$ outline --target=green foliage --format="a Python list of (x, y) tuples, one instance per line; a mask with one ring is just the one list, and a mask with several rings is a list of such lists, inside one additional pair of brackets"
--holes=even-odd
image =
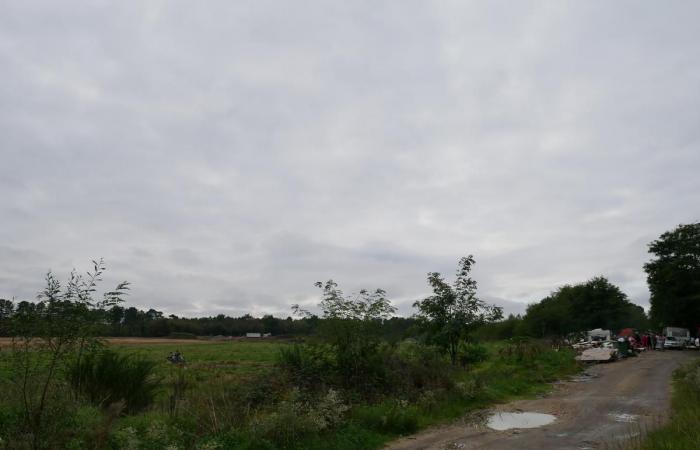
[(384, 386), (385, 393), (406, 398), (416, 398), (426, 390), (447, 390), (453, 386), (453, 369), (441, 353), (437, 351), (435, 347), (424, 345), (413, 339), (407, 339), (395, 346), (383, 346), (382, 357), (386, 370), (386, 380)]
[(473, 338), (479, 341), (495, 341), (507, 339), (517, 336), (522, 336), (526, 334), (524, 327), (524, 319), (519, 315), (514, 315), (510, 314), (506, 319), (494, 322), (484, 324), (477, 328), (473, 334), (472, 333)]
[(681, 326), (695, 331), (700, 325), (700, 223), (680, 225), (674, 230), (664, 233), (656, 240), (649, 244), (649, 251), (655, 258), (644, 265), (651, 294), (651, 316), (657, 326)]
[(331, 384), (335, 371), (335, 359), (334, 350), (329, 345), (319, 344), (312, 345), (304, 344), (293, 344), (295, 345), (281, 347), (279, 351), (277, 363), (279, 367), (288, 373), (293, 383), (297, 386), (308, 389), (321, 387), (330, 382)]
[[(543, 383), (568, 374), (576, 367), (571, 352), (557, 352), (544, 348), (531, 364), (518, 363), (515, 358), (501, 358), (497, 352), (505, 344), (492, 342), (482, 346), (489, 351), (487, 360), (472, 364), (468, 372), (451, 366), (448, 358), (415, 339), (407, 339), (395, 345), (383, 343), (377, 347), (386, 372), (382, 390), (369, 398), (331, 386), (333, 377), (319, 388), (295, 389), (286, 371), (272, 370), (272, 363), (281, 348), (295, 348), (290, 344), (237, 342), (188, 344), (179, 349), (187, 355), (188, 389), (184, 392), (179, 415), (168, 415), (167, 395), (157, 396), (154, 406), (134, 415), (113, 416), (111, 411), (90, 407), (76, 408), (70, 397), (70, 390), (64, 389), (66, 398), (47, 414), (46, 430), (51, 430), (50, 442), (55, 448), (95, 448), (134, 449), (186, 448), (201, 449), (296, 449), (301, 450), (381, 448), (386, 442), (399, 435), (463, 415), (466, 411), (517, 396), (539, 392), (546, 387)], [(164, 356), (175, 347), (172, 343), (118, 347), (118, 353), (150, 359), (158, 364), (157, 373), (168, 380), (173, 380), (175, 368), (164, 361)], [(6, 400), (0, 412), (0, 437), (12, 436), (15, 443), (19, 434), (4, 430), (22, 425), (21, 408), (10, 408)], [(255, 372), (242, 370), (239, 364), (228, 370), (228, 362), (238, 359), (269, 364)], [(309, 349), (324, 348), (324, 358), (332, 365), (335, 361), (330, 345), (306, 346), (299, 346), (302, 360), (311, 360), (303, 353)]]
[(419, 310), (416, 316), (421, 326), (428, 335), (430, 342), (434, 343), (444, 350), (450, 356), (453, 366), (457, 361), (457, 350), (460, 341), (466, 339), (469, 333), (481, 324), (499, 320), (502, 316), (502, 308), (487, 304), (476, 297), (477, 284), (469, 275), (475, 261), (472, 255), (460, 259), (456, 278), (453, 285), (448, 284), (438, 272), (428, 273), (428, 282), (433, 290), (433, 295), (423, 300), (415, 302), (414, 306)]
[(92, 352), (75, 361), (68, 369), (68, 375), (72, 388), (83, 395), (94, 405), (105, 407), (123, 401), (125, 413), (134, 413), (142, 410), (151, 405), (161, 385), (160, 380), (154, 374), (155, 362), (106, 349), (100, 352)]
[(488, 349), (485, 347), (476, 343), (460, 342), (457, 352), (457, 358), (459, 363), (462, 367), (466, 367), (475, 363), (481, 362), (486, 360), (488, 356)]
[(631, 303), (622, 291), (603, 277), (596, 277), (584, 283), (576, 285), (566, 285), (560, 288), (538, 303), (529, 306), (524, 319), (523, 328), (528, 335), (537, 337), (556, 336), (563, 336), (573, 332), (583, 331), (598, 328), (616, 330), (627, 327), (642, 329), (647, 328), (647, 320), (642, 308)]
[(109, 442), (110, 447), (116, 450), (151, 450), (171, 448), (176, 449), (187, 448), (188, 440), (185, 431), (180, 428), (178, 423), (171, 420), (167, 417), (156, 413), (150, 413), (134, 416), (128, 416), (122, 419), (110, 435)]
[(543, 348), (541, 344), (533, 341), (528, 338), (522, 337), (520, 338), (511, 338), (498, 352), (500, 357), (524, 364), (528, 365), (533, 363), (539, 355), (543, 353)]
[[(316, 286), (322, 290), (322, 299), (319, 305), (324, 319), (319, 335), (332, 349), (334, 372), (343, 388), (370, 394), (380, 388), (385, 375), (382, 360), (378, 350), (381, 339), (380, 324), (396, 311), (380, 288), (372, 292), (363, 289), (355, 295), (346, 297), (332, 279), (325, 283), (317, 282)], [(311, 316), (308, 311), (300, 309), (297, 304), (292, 307), (296, 313)], [(288, 366), (297, 371), (301, 368), (301, 360), (295, 365)]]
[(319, 306), (323, 313), (323, 318), (329, 318), (346, 320), (369, 321), (388, 319), (396, 310), (385, 296), (386, 292), (381, 289), (376, 289), (373, 293), (363, 289), (353, 296), (346, 297), (333, 280), (329, 280), (324, 283), (316, 281), (315, 286), (320, 288), (324, 292)]
[(666, 425), (649, 433), (641, 442), (636, 442), (632, 447), (636, 450), (682, 450), (698, 448), (700, 441), (700, 392), (700, 361), (696, 360), (676, 370), (674, 374), (672, 405), (672, 416)]
[(99, 349), (100, 343), (96, 338), (97, 326), (104, 317), (105, 309), (120, 302), (128, 287), (128, 282), (121, 282), (114, 290), (106, 292), (101, 297), (96, 297), (96, 288), (105, 270), (104, 262), (93, 261), (93, 270), (84, 276), (73, 270), (67, 283), (63, 286), (51, 272), (47, 273), (45, 289), (39, 294), (39, 303), (19, 302), (8, 318), (3, 319), (4, 327), (13, 337), (11, 349), (11, 380), (15, 383), (12, 393), (21, 397), (24, 416), (23, 431), (32, 437), (30, 447), (37, 449), (47, 444), (41, 439), (56, 434), (52, 429), (56, 422), (53, 413), (64, 399), (60, 375), (71, 362)]
[(417, 431), (419, 424), (419, 411), (417, 407), (410, 405), (406, 400), (391, 400), (378, 405), (357, 408), (353, 414), (353, 419), (355, 420), (365, 428), (384, 433), (399, 435), (409, 434)]

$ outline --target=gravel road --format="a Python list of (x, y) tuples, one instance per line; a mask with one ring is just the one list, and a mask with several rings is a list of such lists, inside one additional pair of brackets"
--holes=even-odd
[[(449, 425), (433, 429), (393, 442), (385, 450), (506, 449), (531, 450), (607, 449), (616, 447), (625, 440), (662, 423), (670, 407), (671, 373), (677, 367), (700, 354), (693, 351), (654, 351), (618, 362), (591, 366), (584, 372), (590, 375), (555, 384), (552, 391), (544, 397), (530, 400), (521, 400), (496, 406), (491, 410), (474, 414)], [(486, 427), (484, 418), (495, 412), (532, 412), (556, 415), (556, 422), (539, 428), (494, 431)]]

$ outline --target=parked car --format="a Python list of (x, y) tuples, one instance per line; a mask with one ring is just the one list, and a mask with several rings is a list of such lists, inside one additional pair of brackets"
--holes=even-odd
[(681, 349), (685, 348), (685, 341), (679, 338), (677, 338), (673, 336), (667, 336), (665, 337), (664, 346), (666, 348), (672, 348)]
[(665, 342), (664, 347), (669, 348), (685, 348), (689, 344), (691, 344), (691, 339), (689, 330), (685, 328), (675, 327), (665, 327), (663, 330), (663, 334), (665, 337)]

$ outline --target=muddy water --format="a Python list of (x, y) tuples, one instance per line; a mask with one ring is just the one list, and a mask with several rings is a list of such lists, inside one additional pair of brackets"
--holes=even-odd
[(535, 428), (550, 424), (556, 420), (555, 416), (547, 414), (528, 412), (507, 413), (501, 412), (492, 415), (488, 418), (487, 425), (490, 428), (494, 430), (500, 431), (518, 428)]

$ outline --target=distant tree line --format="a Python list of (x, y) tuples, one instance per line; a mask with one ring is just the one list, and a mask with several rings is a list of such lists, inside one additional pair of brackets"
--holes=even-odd
[(648, 316), (640, 306), (631, 303), (622, 291), (603, 277), (596, 277), (578, 285), (564, 285), (539, 302), (529, 306), (523, 316), (511, 316), (500, 322), (485, 325), (476, 334), (483, 339), (501, 339), (519, 335), (540, 337), (561, 336), (570, 333), (599, 328), (618, 331), (622, 328), (651, 329), (659, 331), (662, 327), (675, 326), (687, 328), (695, 335), (700, 334), (700, 223), (680, 225), (673, 230), (666, 232), (648, 245), (652, 259), (644, 265), (650, 292), (650, 311)]
[[(282, 318), (266, 315), (259, 317), (253, 317), (249, 313), (237, 318), (222, 314), (208, 317), (187, 318), (174, 315), (165, 316), (161, 311), (153, 309), (144, 310), (132, 307), (115, 306), (99, 312), (93, 312), (93, 320), (100, 336), (127, 337), (165, 337), (174, 335), (185, 336), (243, 336), (247, 333), (270, 333), (274, 336), (307, 336), (316, 335), (324, 319), (311, 315), (307, 317), (295, 318), (290, 317)], [(25, 316), (36, 315), (42, 307), (40, 303), (25, 301), (14, 302), (10, 300), (0, 299), (0, 322), (13, 316)], [(416, 323), (413, 318), (393, 317), (386, 320), (381, 324), (382, 336), (388, 340), (400, 340), (408, 334), (408, 330)], [(0, 326), (0, 336), (9, 336), (10, 330)]]
[(642, 307), (630, 302), (625, 294), (616, 286), (603, 277), (595, 277), (581, 284), (562, 286), (539, 302), (528, 306), (525, 316), (510, 316), (503, 321), (486, 325), (476, 334), (483, 339), (501, 339), (516, 336), (547, 337), (565, 336), (570, 333), (600, 328), (612, 330), (616, 332), (623, 328), (633, 328), (644, 331), (650, 327), (650, 322)]
[[(651, 294), (649, 316), (641, 307), (630, 302), (626, 294), (604, 277), (599, 276), (579, 284), (561, 286), (539, 302), (529, 305), (524, 315), (512, 316), (499, 320), (502, 311), (480, 301), (476, 296), (476, 283), (468, 276), (475, 259), (471, 256), (461, 259), (454, 285), (447, 284), (439, 273), (428, 273), (428, 281), (435, 294), (414, 304), (418, 311), (416, 316), (384, 318), (378, 325), (382, 338), (394, 341), (410, 336), (421, 336), (442, 347), (454, 358), (458, 343), (468, 334), (483, 339), (499, 339), (517, 336), (550, 337), (597, 328), (616, 330), (628, 327), (640, 329), (659, 328), (666, 326), (683, 326), (696, 333), (700, 324), (700, 222), (688, 225), (680, 225), (649, 244), (653, 259), (644, 265)], [(115, 305), (108, 309), (90, 312), (102, 336), (164, 337), (176, 334), (189, 334), (195, 336), (242, 336), (250, 332), (268, 333), (287, 336), (315, 336), (334, 311), (320, 317), (312, 314), (282, 318), (267, 315), (257, 318), (247, 314), (236, 318), (221, 314), (209, 317), (187, 318), (164, 314), (154, 309), (143, 310)], [(16, 315), (29, 316), (42, 306), (40, 302), (0, 300), (0, 335), (8, 335), (9, 331), (1, 326), (4, 320)], [(322, 286), (327, 297), (335, 301), (341, 298), (336, 286)]]

